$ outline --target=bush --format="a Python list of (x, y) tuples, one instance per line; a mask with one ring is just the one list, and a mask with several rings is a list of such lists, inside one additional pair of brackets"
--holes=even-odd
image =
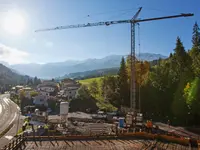
[(30, 96), (33, 97), (37, 96), (39, 93), (35, 91), (31, 91), (33, 92), (30, 92)]
[(99, 109), (98, 108), (96, 104), (96, 100), (95, 99), (91, 97), (90, 99), (85, 99), (77, 98), (72, 100), (69, 105), (70, 109), (68, 110), (71, 112), (77, 111), (86, 112), (87, 109), (90, 109), (90, 112), (95, 112)]

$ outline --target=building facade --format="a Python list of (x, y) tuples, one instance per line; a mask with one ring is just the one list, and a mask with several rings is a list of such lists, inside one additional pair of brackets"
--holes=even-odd
[(76, 98), (78, 89), (80, 88), (80, 84), (75, 81), (71, 79), (64, 79), (61, 83), (61, 87), (62, 89), (58, 94), (59, 97), (63, 97), (67, 99), (72, 99)]

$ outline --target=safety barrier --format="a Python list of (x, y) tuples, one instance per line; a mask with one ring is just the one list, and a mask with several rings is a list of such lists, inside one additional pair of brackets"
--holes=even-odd
[(3, 150), (14, 150), (23, 149), (21, 148), (25, 147), (25, 136), (22, 134), (16, 137), (12, 140), (11, 141), (9, 144), (2, 148), (0, 149)]
[(174, 143), (187, 146), (190, 145), (189, 139), (181, 138), (176, 137), (167, 135), (154, 134), (143, 132), (139, 132), (133, 133), (130, 132), (126, 133), (120, 133), (116, 136), (117, 135), (98, 135), (100, 136), (92, 135), (94, 136), (88, 135), (77, 135), (59, 136), (54, 135), (48, 136), (28, 136), (24, 137), (24, 135), (21, 135), (17, 137), (13, 140), (6, 146), (1, 150), (16, 150), (19, 148), (25, 147), (25, 141), (64, 141), (62, 140), (67, 141), (74, 141), (81, 140), (79, 141), (90, 140), (110, 140), (115, 139), (113, 140), (122, 139), (140, 139), (154, 141), (158, 141), (170, 143)]

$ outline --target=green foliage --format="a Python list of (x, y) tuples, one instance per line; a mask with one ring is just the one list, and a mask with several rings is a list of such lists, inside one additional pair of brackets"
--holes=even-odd
[(121, 102), (120, 101), (120, 97), (118, 87), (118, 83), (117, 85), (118, 81), (117, 83), (118, 78), (114, 76), (106, 76), (102, 78), (101, 81), (101, 87), (100, 85), (101, 92), (101, 96), (102, 96), (104, 101), (107, 102), (108, 102), (114, 106), (116, 107), (120, 107)]
[(36, 85), (41, 84), (41, 80), (36, 77), (33, 79), (33, 84)]
[(124, 58), (124, 56), (121, 61), (120, 67), (118, 75), (118, 80), (119, 92), (118, 96), (119, 94), (120, 98), (119, 104), (125, 105), (126, 106), (130, 106), (129, 90), (128, 77), (126, 65)]
[(192, 58), (193, 61), (192, 66), (193, 69), (196, 76), (200, 77), (200, 35), (199, 28), (197, 22), (194, 25), (193, 29), (192, 44), (193, 44), (192, 48), (189, 53)]
[[(150, 73), (149, 73), (147, 81), (141, 91), (142, 110), (145, 114), (147, 111), (146, 117), (151, 117), (155, 119), (157, 118), (165, 120), (171, 118), (172, 122), (176, 124), (200, 124), (200, 122), (196, 121), (198, 117), (200, 117), (199, 113), (200, 105), (200, 99), (197, 93), (199, 89), (200, 84), (198, 74), (199, 67), (196, 62), (200, 61), (200, 59), (194, 59), (199, 56), (192, 57), (191, 52), (187, 53), (184, 48), (183, 44), (178, 36), (176, 43), (176, 46), (173, 54), (171, 53), (169, 58), (165, 60), (161, 60), (155, 65), (150, 68)], [(154, 115), (148, 115), (152, 113)], [(164, 119), (167, 115), (168, 117)]]
[(30, 94), (31, 97), (34, 97), (38, 95), (39, 93), (35, 91), (31, 91)]
[(191, 83), (188, 82), (184, 89), (184, 94), (186, 101), (186, 102), (191, 110), (192, 113), (199, 114), (200, 116), (200, 111), (199, 113), (200, 107), (200, 97), (198, 92), (200, 91), (200, 80), (197, 76)]
[(180, 78), (180, 80), (178, 84), (177, 88), (174, 94), (174, 99), (172, 105), (172, 111), (175, 116), (179, 117), (179, 119), (183, 119), (186, 116), (187, 112), (187, 108), (186, 103), (183, 97), (183, 93), (184, 95), (183, 90), (186, 83), (187, 83), (185, 79), (184, 80), (184, 76), (183, 74)]
[(190, 67), (192, 62), (190, 57), (187, 52), (186, 52), (182, 43), (179, 37), (177, 37), (176, 46), (174, 50), (175, 54), (174, 52), (174, 57), (173, 59), (175, 64), (174, 64), (176, 67), (176, 71), (178, 74), (179, 75), (182, 73), (180, 72), (184, 72), (191, 69), (188, 67)]
[(194, 56), (193, 61), (192, 67), (196, 76), (200, 77), (200, 51), (198, 54)]
[(119, 98), (117, 95), (117, 90), (116, 92), (117, 86), (117, 77), (115, 76), (106, 76), (102, 77), (94, 78), (82, 80), (78, 81), (84, 86), (86, 86), (83, 88), (87, 88), (88, 91), (91, 96), (96, 99), (96, 103), (99, 108), (99, 109), (104, 110), (111, 111), (116, 110), (116, 107), (114, 106), (119, 106), (118, 102)]
[(100, 85), (100, 81), (102, 77), (95, 77), (97, 78), (92, 78), (81, 80), (79, 80), (79, 84), (80, 83), (83, 85), (89, 86), (91, 83), (92, 82), (95, 80), (98, 84), (99, 85)]
[(193, 27), (193, 32), (192, 41), (193, 47), (198, 47), (200, 50), (199, 45), (200, 47), (200, 34), (199, 30), (200, 30), (198, 25), (196, 21)]
[(34, 82), (32, 78), (28, 78), (26, 84), (30, 86), (32, 86)]
[(21, 100), (25, 98), (25, 94), (24, 90), (21, 90), (19, 94), (19, 99)]
[(79, 89), (77, 93), (78, 93), (77, 96), (78, 98), (85, 99), (89, 99), (91, 96), (89, 92), (88, 87), (84, 85), (82, 85)]
[(98, 84), (96, 80), (94, 80), (90, 83), (89, 88), (89, 90), (92, 95), (96, 96), (97, 95), (99, 91), (98, 88), (99, 88)]
[[(193, 29), (193, 33), (192, 42), (193, 46), (189, 52), (185, 51), (184, 45), (179, 37), (177, 37), (174, 53), (170, 53), (169, 59), (162, 60), (160, 59), (150, 63), (148, 62), (143, 62), (136, 60), (135, 65), (136, 89), (136, 103), (137, 105), (140, 97), (141, 102), (141, 110), (144, 115), (147, 119), (153, 119), (154, 121), (165, 122), (169, 119), (171, 120), (172, 124), (181, 125), (200, 125), (200, 93), (199, 95), (200, 87), (200, 40), (199, 28), (196, 22)], [(105, 76), (101, 78), (95, 79), (89, 79), (85, 81), (80, 81), (86, 85), (91, 86), (95, 89), (87, 91), (90, 93), (97, 99), (97, 106), (102, 108), (106, 110), (114, 108), (109, 106), (114, 106), (119, 109), (123, 105), (130, 107), (129, 100), (130, 91), (129, 89), (129, 85), (131, 74), (131, 58), (129, 55), (126, 61), (122, 58), (119, 71), (118, 76)], [(139, 94), (139, 86), (141, 90)], [(94, 93), (98, 93), (96, 97)], [(97, 90), (95, 87), (98, 85)], [(97, 80), (94, 83), (93, 80)]]
[(71, 101), (70, 102), (70, 111), (81, 111), (86, 112), (87, 109), (90, 109), (92, 111), (96, 111), (98, 108), (96, 104), (96, 100), (95, 99), (90, 93), (87, 87), (88, 86), (82, 85), (78, 91), (78, 93), (77, 98), (76, 98)]

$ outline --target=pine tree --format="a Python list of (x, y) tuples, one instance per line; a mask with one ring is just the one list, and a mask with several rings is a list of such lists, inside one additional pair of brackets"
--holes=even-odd
[(192, 38), (193, 48), (195, 47), (199, 49), (198, 50), (200, 49), (199, 45), (200, 47), (200, 34), (199, 30), (200, 30), (198, 25), (196, 21), (193, 27), (193, 34)]
[(191, 60), (190, 56), (188, 54), (185, 50), (185, 49), (181, 41), (180, 37), (177, 37), (176, 46), (174, 50), (175, 54), (174, 52), (174, 60), (176, 67), (177, 70), (175, 71), (178, 71), (178, 74), (187, 70), (190, 70)]
[(124, 57), (122, 57), (122, 58), (119, 71), (118, 76), (118, 81), (119, 91), (120, 95), (121, 103), (122, 104), (126, 106), (130, 106), (129, 93), (128, 77), (127, 70), (126, 71), (126, 66)]
[(37, 85), (38, 84), (38, 80), (36, 76), (34, 79), (34, 85)]
[(192, 42), (193, 46), (191, 50), (190, 49), (190, 54), (192, 58), (193, 61), (192, 66), (193, 69), (196, 76), (200, 77), (200, 34), (199, 30), (200, 30), (198, 26), (197, 22), (196, 22), (193, 27), (193, 31)]
[(170, 52), (169, 58), (172, 58), (173, 56), (172, 52), (171, 54)]

